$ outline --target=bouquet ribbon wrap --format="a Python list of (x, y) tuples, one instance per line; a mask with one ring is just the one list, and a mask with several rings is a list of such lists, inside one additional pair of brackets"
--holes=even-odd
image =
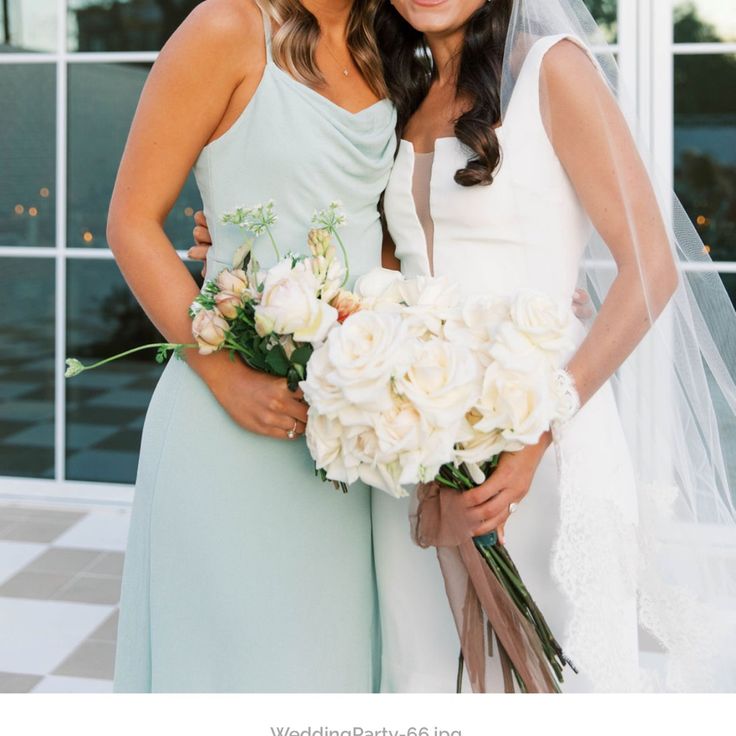
[[(558, 693), (541, 646), (532, 626), (491, 571), (477, 548), (465, 518), (462, 493), (434, 482), (418, 485), (410, 516), (412, 538), (421, 548), (436, 547), (447, 595), (459, 636), (462, 653), (473, 691), (477, 693), (486, 693), (486, 656), (492, 656), (491, 634), (495, 631), (505, 692), (514, 692), (511, 663), (530, 693)], [(488, 623), (488, 641), (486, 641), (486, 618)]]

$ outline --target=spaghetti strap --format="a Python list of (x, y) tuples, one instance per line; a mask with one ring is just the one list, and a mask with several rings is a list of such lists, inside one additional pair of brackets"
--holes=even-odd
[(268, 13), (258, 4), (259, 9), (261, 12), (263, 20), (267, 63), (270, 63), (272, 59), (271, 50), (271, 22)]

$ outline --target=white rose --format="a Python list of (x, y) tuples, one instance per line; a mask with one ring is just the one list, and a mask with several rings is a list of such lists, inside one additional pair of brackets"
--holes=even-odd
[(411, 361), (406, 371), (395, 378), (395, 390), (412, 402), (425, 420), (439, 427), (447, 428), (456, 426), (478, 397), (480, 376), (477, 363), (468, 349), (435, 337), (425, 341), (416, 341), (411, 356)]
[(402, 299), (407, 306), (403, 311), (403, 315), (407, 322), (412, 333), (418, 336), (428, 333), (439, 337), (442, 333), (444, 321), (450, 318), (455, 313), (460, 302), (458, 287), (445, 277), (428, 277), (420, 276), (406, 280), (399, 285)]
[(305, 435), (308, 448), (317, 468), (325, 470), (329, 479), (349, 484), (355, 482), (359, 477), (356, 467), (349, 468), (346, 464), (343, 445), (344, 429), (339, 420), (322, 415), (316, 412), (310, 407)]
[(365, 411), (383, 411), (391, 406), (390, 383), (395, 373), (402, 371), (408, 357), (407, 334), (401, 319), (396, 314), (358, 311), (333, 330), (327, 343), (327, 348), (332, 369), (329, 377), (332, 384), (342, 391), (346, 401)]
[(570, 305), (554, 299), (544, 293), (527, 290), (522, 290), (515, 296), (510, 306), (509, 317), (517, 329), (524, 334), (533, 345), (547, 353), (550, 360), (555, 363), (559, 362), (563, 353), (572, 349), (574, 344), (570, 336), (572, 321), (572, 313)]
[(310, 408), (310, 416), (318, 414), (340, 419), (341, 423), (345, 426), (361, 426), (369, 423), (370, 419), (368, 414), (351, 404), (347, 399), (342, 388), (334, 382), (334, 371), (330, 358), (328, 347), (328, 343), (324, 343), (313, 352), (308, 363), (307, 377), (299, 385)]
[(461, 307), (452, 311), (445, 323), (443, 329), (443, 336), (450, 341), (464, 345), (473, 351), (481, 364), (485, 367), (490, 364), (491, 360), (490, 350), (492, 346), (492, 341), (499, 327), (508, 317), (509, 308), (508, 300), (502, 297), (488, 296), (471, 296), (464, 301)]
[(453, 458), (457, 464), (466, 463), (478, 465), (488, 461), (507, 449), (509, 443), (503, 436), (500, 430), (496, 429), (489, 431), (480, 431), (476, 426), (483, 417), (476, 407), (466, 416), (468, 433), (460, 440)]
[(299, 262), (292, 269), (291, 260), (287, 258), (281, 261), (267, 273), (260, 302), (255, 310), (256, 328), (259, 334), (263, 336), (272, 332), (279, 334), (293, 334), (295, 340), (299, 342), (319, 343), (325, 339), (329, 331), (337, 322), (337, 310), (318, 298), (319, 283), (306, 262)]
[(522, 373), (539, 373), (550, 368), (549, 354), (531, 342), (527, 334), (520, 330), (509, 320), (499, 325), (489, 351), (491, 358), (505, 370)]
[(505, 369), (498, 363), (494, 363), (486, 369), (480, 400), (476, 406), (482, 418), (475, 424), (474, 429), (479, 432), (500, 432), (501, 436), (509, 443), (504, 449), (512, 451), (520, 449), (525, 445), (536, 444), (541, 436), (549, 427), (550, 421), (554, 416), (555, 406), (548, 377), (545, 372), (532, 373), (520, 372)]
[(400, 271), (378, 267), (369, 271), (357, 279), (353, 291), (359, 297), (367, 304), (373, 304), (383, 302), (398, 304), (401, 300), (401, 295), (399, 287), (404, 278)]

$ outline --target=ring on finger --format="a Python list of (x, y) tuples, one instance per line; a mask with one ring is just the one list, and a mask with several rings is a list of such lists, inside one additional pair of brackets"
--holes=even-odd
[(294, 439), (296, 436), (297, 422), (295, 419), (294, 425), (292, 428), (287, 431), (287, 437), (290, 439)]

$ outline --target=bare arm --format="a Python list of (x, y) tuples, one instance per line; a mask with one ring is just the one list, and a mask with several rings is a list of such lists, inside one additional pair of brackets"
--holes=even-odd
[(382, 217), (383, 232), (383, 236), (381, 258), (381, 264), (383, 268), (400, 271), (401, 267), (401, 261), (396, 257), (395, 250), (395, 245), (386, 227), (385, 222)]
[(543, 62), (540, 88), (550, 140), (594, 226), (608, 246), (616, 263), (617, 275), (586, 338), (567, 366), (574, 377), (583, 404), (604, 384), (632, 352), (664, 308), (677, 287), (678, 276), (662, 216), (647, 172), (617, 102), (584, 51), (571, 41), (563, 40), (550, 49)]
[[(588, 56), (573, 41), (561, 41), (548, 51), (543, 63), (540, 89), (546, 125), (552, 144), (593, 224), (610, 249), (617, 266), (617, 275), (588, 334), (567, 366), (574, 378), (583, 404), (602, 386), (634, 349), (664, 308), (677, 287), (678, 277), (661, 214), (647, 173), (619, 107)], [(513, 453), (503, 453), (496, 470), (488, 480), (465, 495), (468, 521), (476, 536), (496, 529), (503, 544), (510, 502), (521, 502), (528, 492), (540, 460), (553, 438), (548, 430), (537, 444)]]
[[(109, 211), (107, 234), (109, 243), (124, 277), (146, 313), (169, 342), (192, 343), (188, 308), (199, 289), (164, 232), (163, 225), (197, 156), (231, 112), (230, 99), (244, 85), (257, 86), (265, 57), (261, 16), (254, 4), (222, 0), (209, 0), (196, 8), (166, 43), (149, 76), (139, 102), (117, 176)], [(294, 397), (275, 395), (274, 378), (251, 371), (244, 364), (231, 362), (226, 352), (203, 357), (194, 350), (187, 350), (186, 359), (229, 412), (243, 427), (278, 437), (293, 426), (293, 420), (275, 415)], [(234, 403), (234, 383), (249, 381), (250, 409)], [(269, 405), (260, 411), (252, 399), (257, 387)], [(289, 405), (287, 416), (305, 420), (305, 413)], [(207, 99), (206, 105), (192, 105), (195, 99)]]

